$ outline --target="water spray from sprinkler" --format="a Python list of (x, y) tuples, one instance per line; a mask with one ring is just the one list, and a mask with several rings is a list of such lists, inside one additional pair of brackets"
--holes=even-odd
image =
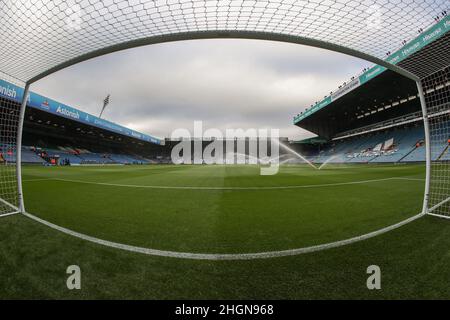
[(279, 144), (279, 146), (287, 150), (305, 162), (315, 169), (318, 169), (313, 163), (308, 160), (303, 156), (299, 153), (295, 151), (288, 146), (281, 142), (277, 140), (274, 141)]
[(331, 161), (339, 157), (338, 155), (335, 155), (329, 158), (323, 163), (320, 165), (318, 169), (321, 170), (322, 168), (323, 167)]

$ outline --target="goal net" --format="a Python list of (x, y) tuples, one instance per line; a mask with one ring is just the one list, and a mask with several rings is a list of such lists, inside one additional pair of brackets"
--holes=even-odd
[(416, 53), (408, 62), (400, 65), (420, 77), (424, 93), (426, 108), (428, 115), (430, 142), (430, 159), (431, 157), (429, 190), (427, 212), (431, 214), (450, 218), (450, 49), (450, 35), (447, 33), (424, 49)]
[[(17, 136), (19, 124), (20, 103), (16, 102), (18, 92), (5, 81), (0, 80), (0, 216), (3, 216), (19, 212), (18, 205), (19, 200), (18, 195), (18, 186), (16, 170), (17, 144)], [(9, 78), (10, 83), (14, 81)], [(8, 77), (3, 75), (3, 79)], [(21, 84), (16, 82), (19, 86)]]
[[(429, 113), (431, 158), (431, 177), (428, 207), (433, 214), (449, 217), (449, 122), (448, 115), (449, 103), (448, 68), (450, 64), (449, 36), (450, 20), (447, 16), (448, 1), (438, 0), (394, 0), (378, 1), (356, 0), (207, 0), (53, 0), (3, 0), (0, 6), (0, 78), (23, 87), (65, 67), (97, 56), (132, 47), (177, 40), (232, 37), (273, 40), (307, 44), (346, 53), (369, 60), (380, 65), (371, 76), (375, 76), (389, 67), (415, 80), (420, 79), (425, 92), (426, 108)], [(15, 213), (21, 202), (20, 182), (16, 174), (17, 136), (19, 124), (20, 102), (11, 97), (6, 84), (1, 88), (0, 114), (1, 134), (0, 153), (0, 215)], [(408, 62), (401, 61), (408, 55)], [(423, 33), (433, 28), (432, 33)]]
[(426, 100), (429, 112), (429, 116), (431, 155), (432, 162), (431, 166), (430, 187), (428, 210), (429, 213), (433, 214), (446, 216), (450, 218), (450, 76), (450, 66), (438, 72), (424, 80), (424, 87), (427, 92), (426, 96)]

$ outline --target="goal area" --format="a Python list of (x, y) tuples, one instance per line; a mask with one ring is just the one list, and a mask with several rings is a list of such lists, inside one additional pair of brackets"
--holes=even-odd
[(32, 84), (53, 73), (86, 60), (125, 49), (166, 42), (195, 39), (230, 38), (269, 40), (312, 46), (342, 53), (374, 63), (374, 73), (388, 69), (415, 81), (422, 111), (425, 134), (426, 162), (426, 180), (424, 184), (423, 213), (450, 219), (450, 59), (448, 2), (440, 0), (390, 0), (380, 1), (358, 0), (341, 1), (337, 0), (206, 0), (101, 0), (5, 0), (0, 7), (0, 118), (0, 217), (27, 211), (22, 189), (22, 135), (24, 118), (29, 97), (28, 92)]

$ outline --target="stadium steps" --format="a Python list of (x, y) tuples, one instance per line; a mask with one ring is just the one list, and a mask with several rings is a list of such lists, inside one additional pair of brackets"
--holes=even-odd
[(42, 164), (46, 162), (46, 161), (34, 152), (26, 148), (22, 148), (22, 162), (25, 163), (31, 163)]
[[(425, 161), (424, 147), (415, 147), (419, 141), (423, 141), (424, 137), (423, 126), (412, 127), (397, 129), (364, 136), (359, 136), (339, 141), (320, 152), (315, 161), (320, 163), (329, 160), (330, 163), (387, 163), (414, 162)], [(393, 152), (368, 153), (365, 155), (360, 154), (365, 150), (372, 149), (378, 144), (386, 141), (393, 138), (395, 146)], [(443, 153), (441, 160), (450, 158), (450, 146), (448, 151)], [(442, 151), (449, 144), (443, 144), (439, 151)], [(434, 155), (433, 159), (437, 159), (441, 152)]]
[(59, 149), (48, 149), (46, 150), (47, 154), (51, 157), (58, 157), (62, 162), (64, 159), (68, 159), (69, 160), (71, 164), (80, 164), (82, 160), (80, 157), (74, 154), (67, 152), (69, 151), (62, 150), (58, 148)]
[(445, 159), (443, 158), (447, 158), (445, 156), (449, 149), (450, 145), (447, 145), (440, 155), (437, 158), (438, 161), (443, 160)]
[(369, 162), (377, 162), (375, 160), (381, 156), (382, 155), (377, 155), (375, 156), (368, 161)]
[(426, 156), (425, 154), (425, 150), (424, 146), (419, 146), (421, 147), (416, 148), (408, 155), (401, 160), (402, 163), (411, 162), (418, 162), (425, 161)]
[(415, 147), (411, 150), (405, 154), (405, 155), (398, 160), (397, 163), (401, 162), (411, 154), (415, 151), (417, 151), (415, 150), (421, 147), (420, 145), (419, 147)]

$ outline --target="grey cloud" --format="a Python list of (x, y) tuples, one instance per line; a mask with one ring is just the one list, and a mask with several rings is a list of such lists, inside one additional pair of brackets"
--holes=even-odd
[(290, 44), (250, 40), (203, 40), (162, 44), (129, 50), (94, 59), (66, 69), (48, 77), (33, 85), (32, 90), (80, 109), (98, 115), (103, 99), (107, 93), (111, 93), (111, 103), (105, 113), (105, 118), (153, 135), (166, 136), (173, 130), (179, 127), (191, 128), (193, 120), (203, 120), (207, 126), (222, 129), (237, 126), (244, 128), (272, 127), (280, 128), (282, 134), (294, 138), (309, 136), (305, 131), (292, 125), (292, 117), (326, 94), (370, 64), (355, 58), (319, 49)]

